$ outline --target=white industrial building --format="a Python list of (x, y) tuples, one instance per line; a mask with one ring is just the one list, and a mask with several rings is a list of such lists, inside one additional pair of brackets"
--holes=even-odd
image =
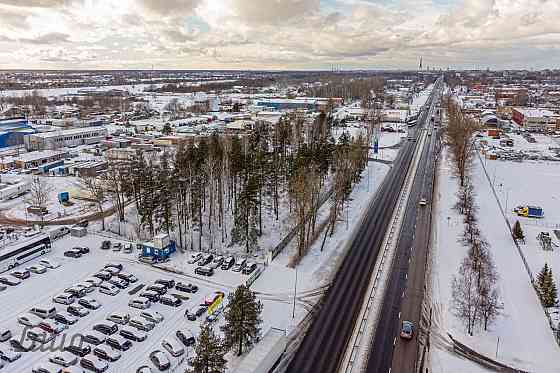
[(57, 149), (64, 147), (73, 147), (81, 145), (98, 143), (105, 139), (108, 134), (107, 128), (102, 127), (89, 127), (85, 128), (81, 128), (33, 134), (24, 137), (25, 148), (30, 151), (35, 150)]

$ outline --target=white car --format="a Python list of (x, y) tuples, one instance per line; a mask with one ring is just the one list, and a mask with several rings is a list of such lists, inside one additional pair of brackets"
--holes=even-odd
[(69, 352), (64, 351), (62, 352), (56, 352), (54, 353), (49, 357), (49, 361), (55, 364), (62, 365), (60, 366), (66, 367), (71, 366), (76, 364), (78, 360), (78, 358)]
[(162, 346), (174, 357), (178, 357), (184, 354), (184, 348), (178, 341), (171, 337), (167, 337), (169, 338), (165, 338), (162, 342)]
[(29, 271), (33, 273), (40, 274), (42, 274), (46, 272), (47, 270), (47, 268), (41, 265), (38, 264), (25, 268)]
[(87, 283), (89, 283), (96, 287), (98, 287), (104, 281), (100, 279), (95, 277), (89, 277), (82, 282)]
[(107, 283), (104, 283), (99, 286), (99, 292), (105, 294), (109, 295), (114, 296), (118, 294), (120, 290), (115, 286)]
[(130, 315), (126, 313), (114, 312), (107, 316), (106, 320), (111, 321), (117, 324), (124, 325), (126, 325), (130, 319)]
[(202, 257), (202, 254), (200, 253), (196, 253), (191, 255), (188, 261), (189, 264), (194, 264), (198, 262)]
[(109, 346), (102, 344), (101, 344), (93, 348), (93, 354), (100, 359), (112, 362), (119, 360), (121, 356), (121, 353), (117, 350), (114, 349)]
[(156, 324), (162, 322), (164, 319), (163, 315), (156, 311), (143, 311), (138, 315), (145, 319)]
[(87, 292), (85, 293), (90, 293), (94, 291), (96, 286), (93, 284), (89, 282), (85, 282), (85, 281), (75, 285), (74, 287), (78, 288), (82, 288)]
[(4, 360), (10, 362), (12, 362), (20, 358), (22, 354), (12, 349), (1, 346), (0, 349), (0, 360)]
[(88, 309), (97, 309), (101, 307), (101, 304), (96, 300), (92, 298), (88, 297), (82, 297), (78, 302), (78, 304)]
[(23, 325), (31, 327), (35, 327), (39, 325), (43, 320), (44, 319), (39, 318), (39, 317), (32, 314), (27, 313), (18, 317), (18, 322)]
[(84, 368), (90, 371), (103, 372), (107, 370), (109, 366), (107, 362), (101, 360), (95, 356), (91, 354), (89, 354), (82, 358), (80, 362), (80, 365)]
[(39, 261), (39, 263), (40, 265), (50, 269), (55, 269), (61, 266), (58, 262), (51, 260), (47, 259), (43, 259)]
[(421, 198), (423, 199), (420, 199), (419, 204), (421, 206), (426, 206), (427, 204), (427, 200), (425, 198)]

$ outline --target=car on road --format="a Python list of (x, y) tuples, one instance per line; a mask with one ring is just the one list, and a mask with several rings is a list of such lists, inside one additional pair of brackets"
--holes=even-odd
[(169, 359), (165, 353), (159, 350), (157, 350), (150, 353), (149, 357), (153, 364), (161, 371), (167, 370), (169, 369), (171, 364)]
[(427, 204), (427, 200), (425, 198), (421, 198), (419, 201), (419, 205), (422, 206), (426, 206)]
[(186, 284), (179, 282), (177, 284), (176, 282), (175, 288), (176, 290), (190, 293), (195, 293), (198, 291), (198, 287), (195, 285), (188, 283), (190, 284)]
[(166, 350), (167, 350), (169, 354), (174, 357), (178, 357), (184, 354), (185, 353), (184, 346), (179, 343), (176, 339), (171, 336), (166, 338), (162, 341), (162, 347)]
[(101, 305), (99, 302), (92, 298), (88, 297), (82, 297), (78, 302), (78, 304), (86, 308), (91, 310), (95, 310), (101, 307)]
[(72, 315), (74, 316), (81, 317), (87, 316), (89, 314), (89, 310), (83, 306), (78, 304), (79, 305), (71, 305), (67, 307), (67, 312)]
[(82, 256), (82, 255), (80, 251), (72, 250), (68, 250), (64, 252), (64, 256), (68, 257), (79, 258)]
[(19, 359), (22, 355), (21, 353), (5, 346), (0, 346), (0, 360), (3, 360), (9, 362), (13, 362)]
[(177, 332), (176, 330), (176, 335), (177, 339), (183, 343), (186, 347), (193, 346), (196, 342), (195, 337), (193, 336), (191, 332), (189, 332), (182, 330), (178, 330)]
[(118, 326), (114, 323), (110, 322), (102, 322), (98, 323), (93, 326), (93, 330), (99, 332), (108, 336), (111, 335), (115, 334), (118, 330)]
[(37, 274), (42, 274), (46, 272), (47, 272), (47, 268), (39, 264), (36, 264), (26, 268), (27, 271)]
[(95, 347), (93, 350), (93, 354), (100, 359), (110, 362), (114, 362), (120, 359), (121, 358), (121, 354), (119, 351), (114, 349), (107, 345), (102, 345)]
[(159, 313), (160, 312), (154, 311), (143, 311), (138, 315), (141, 317), (152, 323), (156, 324), (161, 322), (164, 320), (164, 316)]
[(4, 277), (0, 277), (0, 283), (5, 285), (14, 286), (21, 284), (21, 280), (19, 280), (15, 278)]
[(101, 249), (105, 250), (109, 250), (111, 247), (111, 241), (107, 240), (104, 240), (101, 245)]
[(129, 254), (133, 252), (133, 247), (132, 243), (128, 243), (124, 245), (123, 252)]
[(80, 360), (80, 365), (87, 370), (92, 371), (96, 373), (101, 373), (107, 370), (109, 367), (108, 363), (99, 359), (99, 358), (95, 356), (90, 354)]
[(191, 254), (191, 255), (187, 262), (190, 264), (195, 264), (202, 258), (202, 254), (200, 253), (193, 253), (195, 254)]
[(77, 357), (67, 352), (59, 352), (61, 351), (53, 353), (49, 358), (49, 361), (55, 364), (62, 365), (60, 366), (66, 367), (77, 364), (78, 359)]
[(413, 338), (414, 332), (414, 325), (412, 322), (408, 321), (403, 321), (402, 324), (401, 328), (400, 337), (404, 339), (410, 340)]
[(229, 270), (235, 263), (235, 258), (232, 256), (228, 256), (223, 262), (221, 266), (221, 269), (224, 270)]
[(76, 323), (79, 319), (75, 316), (67, 312), (61, 311), (62, 312), (58, 312), (54, 317), (54, 320), (62, 324), (68, 325), (72, 325)]
[(207, 276), (209, 277), (213, 275), (214, 271), (212, 268), (206, 267), (197, 267), (194, 272), (199, 275)]
[(11, 275), (16, 278), (20, 280), (22, 280), (26, 279), (30, 277), (30, 271), (26, 270), (18, 270), (11, 272)]
[(60, 265), (58, 262), (48, 259), (43, 259), (39, 261), (39, 263), (40, 265), (45, 267), (49, 269), (55, 269), (61, 266)]

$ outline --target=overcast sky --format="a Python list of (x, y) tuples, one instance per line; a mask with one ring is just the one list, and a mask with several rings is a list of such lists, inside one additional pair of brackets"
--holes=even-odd
[(416, 68), (421, 55), (425, 65), (458, 68), (545, 68), (558, 67), (560, 60), (560, 0), (0, 0), (0, 68), (58, 68), (81, 69), (97, 68), (216, 69), (328, 69), (335, 63), (345, 69)]

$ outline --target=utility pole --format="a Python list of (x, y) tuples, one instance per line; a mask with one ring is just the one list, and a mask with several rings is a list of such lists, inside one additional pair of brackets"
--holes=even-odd
[(293, 302), (292, 319), (296, 318), (295, 317), (296, 298), (297, 294), (297, 288), (298, 272), (298, 268), (296, 264), (295, 272), (295, 276), (294, 291)]

